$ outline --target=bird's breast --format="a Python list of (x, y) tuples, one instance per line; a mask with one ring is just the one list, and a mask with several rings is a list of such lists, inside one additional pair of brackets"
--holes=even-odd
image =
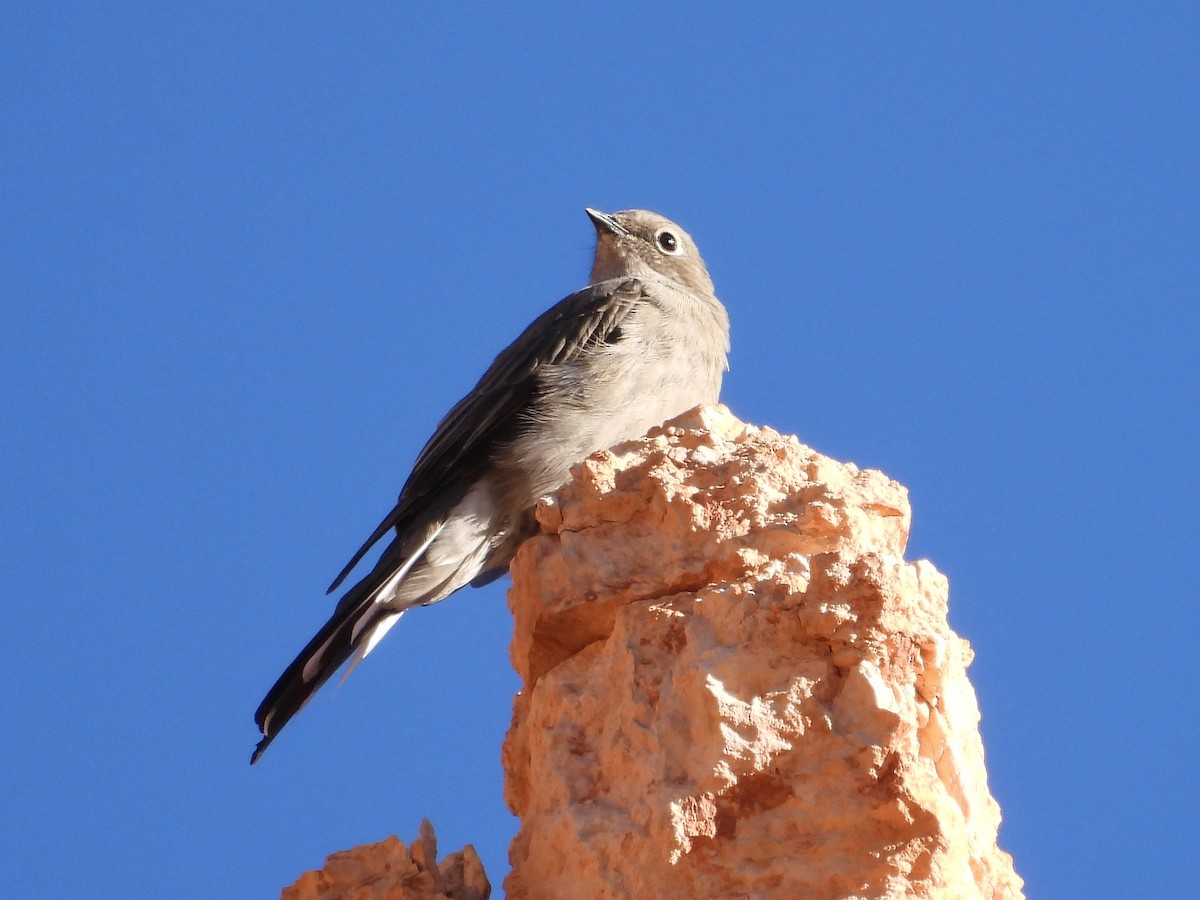
[(663, 323), (650, 315), (623, 322), (618, 341), (598, 345), (569, 363), (546, 368), (540, 373), (536, 400), (527, 413), (525, 427), (506, 453), (506, 468), (513, 472), (514, 484), (530, 503), (560, 486), (568, 476), (570, 467), (597, 451), (644, 435), (649, 429), (700, 404), (716, 402), (725, 365), (724, 346), (716, 350), (688, 337), (687, 329), (663, 332)]

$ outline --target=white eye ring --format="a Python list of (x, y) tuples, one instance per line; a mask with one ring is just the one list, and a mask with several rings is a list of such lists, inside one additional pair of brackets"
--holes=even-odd
[(655, 243), (661, 251), (670, 255), (679, 255), (683, 252), (680, 243), (674, 234), (668, 230), (663, 230), (658, 232), (655, 238)]

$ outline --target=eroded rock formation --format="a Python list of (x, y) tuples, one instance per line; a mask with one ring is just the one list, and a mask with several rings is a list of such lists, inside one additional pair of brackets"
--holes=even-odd
[(422, 820), (418, 839), (408, 848), (394, 835), (382, 841), (329, 855), (322, 869), (305, 872), (293, 885), (283, 889), (280, 900), (488, 900), (491, 887), (473, 847), (467, 845), (463, 850), (450, 854), (438, 864), (436, 837), (428, 820)]
[(882, 474), (825, 458), (791, 438), (743, 424), (720, 406), (691, 412), (647, 438), (590, 458), (537, 514), (544, 533), (525, 544), (513, 564), (514, 664), (524, 681), (504, 750), (508, 804), (522, 820), (505, 886), (508, 898), (885, 897), (1019, 897), (1022, 885), (1008, 855), (996, 847), (1000, 810), (988, 791), (975, 694), (965, 675), (972, 650), (947, 627), (947, 580), (928, 563), (903, 560), (911, 517), (905, 489)]

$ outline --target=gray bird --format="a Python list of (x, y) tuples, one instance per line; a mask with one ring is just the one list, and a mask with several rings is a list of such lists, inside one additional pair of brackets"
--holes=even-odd
[(440, 601), (466, 585), (481, 586), (503, 575), (519, 545), (536, 531), (533, 511), (537, 500), (565, 483), (571, 466), (597, 451), (644, 434), (651, 427), (701, 404), (717, 401), (729, 349), (729, 320), (692, 238), (676, 224), (651, 211), (631, 210), (609, 214), (587, 209), (598, 235), (590, 285), (547, 310), (498, 356), (474, 388), (449, 411), (419, 455), (396, 504), (329, 587), (334, 592), (372, 546), (394, 528), (395, 535), (371, 571), (343, 595), (331, 617), (269, 690), (254, 716), (263, 736), (251, 758), (253, 764), (286, 724), (348, 659), (352, 666), (367, 655), (407, 609)]

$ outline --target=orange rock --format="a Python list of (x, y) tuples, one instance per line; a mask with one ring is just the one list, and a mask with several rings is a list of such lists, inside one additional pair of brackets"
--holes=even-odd
[(439, 900), (487, 900), (492, 889), (473, 846), (468, 845), (461, 851), (448, 855), (440, 864), (436, 861), (437, 849), (433, 828), (427, 820), (422, 820), (418, 839), (409, 849), (393, 835), (382, 841), (329, 855), (323, 869), (305, 872), (293, 885), (283, 889), (280, 900)]
[(987, 788), (976, 698), (965, 674), (973, 653), (946, 624), (947, 581), (929, 563), (903, 560), (911, 515), (905, 489), (880, 473), (837, 462), (772, 431), (746, 426), (720, 406), (693, 411), (644, 438), (594, 456), (573, 470), (571, 482), (537, 510), (543, 533), (523, 545), (512, 566), (513, 663), (524, 682), (504, 749), (508, 804), (522, 821), (505, 885), (508, 898), (885, 897), (1021, 897), (1022, 882), (996, 842), (1001, 813)]

